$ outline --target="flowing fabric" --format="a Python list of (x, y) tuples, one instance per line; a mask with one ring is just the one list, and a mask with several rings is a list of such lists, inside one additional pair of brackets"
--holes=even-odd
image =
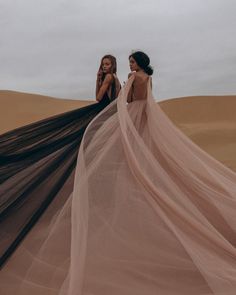
[(0, 294), (71, 295), (131, 295), (157, 295), (190, 295), (235, 295), (236, 288), (236, 174), (202, 150), (177, 129), (154, 101), (149, 82), (147, 100), (136, 100), (127, 105), (126, 100), (134, 79), (132, 75), (120, 93), (119, 98), (103, 110), (89, 125), (82, 140), (76, 169), (73, 194), (66, 200), (62, 209), (58, 198), (58, 206), (51, 206), (20, 246), (3, 269), (0, 278)]
[[(85, 130), (90, 121), (103, 109), (109, 104), (110, 100), (106, 94), (100, 103), (96, 103), (82, 108), (61, 114), (17, 129), (4, 134), (0, 136), (0, 246), (0, 267), (5, 262), (48, 207), (51, 202), (58, 196), (59, 192), (63, 189), (63, 195), (66, 200), (72, 192), (73, 188), (74, 171), (76, 164), (80, 143)], [(65, 190), (63, 187), (68, 179), (70, 179), (70, 183)]]

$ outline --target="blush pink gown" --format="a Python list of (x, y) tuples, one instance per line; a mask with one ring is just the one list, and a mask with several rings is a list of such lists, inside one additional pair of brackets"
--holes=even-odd
[(62, 208), (59, 199), (57, 206), (50, 208), (26, 238), (1, 271), (0, 278), (0, 294), (35, 295), (197, 295), (236, 295), (236, 174), (202, 150), (177, 129), (156, 103), (151, 93), (150, 80), (146, 83), (146, 98), (136, 96), (134, 100), (127, 105), (127, 96), (136, 76), (131, 76), (119, 94), (118, 99), (103, 110), (89, 125), (81, 143), (76, 171), (73, 193)]

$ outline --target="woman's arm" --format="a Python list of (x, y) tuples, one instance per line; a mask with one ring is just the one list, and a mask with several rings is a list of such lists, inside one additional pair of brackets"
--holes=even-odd
[[(96, 100), (99, 101), (102, 99), (105, 93), (109, 87), (113, 80), (113, 76), (111, 74), (107, 74), (100, 88), (96, 90)], [(98, 85), (97, 86), (98, 88)]]

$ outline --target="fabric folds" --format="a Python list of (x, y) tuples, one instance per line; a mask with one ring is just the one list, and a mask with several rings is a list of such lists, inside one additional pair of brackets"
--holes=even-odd
[[(148, 100), (136, 100), (127, 105), (126, 99), (134, 78), (132, 76), (121, 91), (118, 98), (93, 119), (86, 130), (81, 144), (73, 182), (73, 192), (69, 198), (64, 198), (63, 190), (60, 191), (61, 199), (57, 197), (57, 204), (49, 208), (5, 266), (0, 275), (0, 294), (10, 294), (18, 290), (17, 294), (54, 295), (102, 295), (106, 294), (119, 295), (154, 295), (158, 294), (167, 295), (234, 295), (236, 288), (236, 174), (203, 151), (176, 128), (155, 102), (148, 83)], [(24, 180), (30, 178), (30, 173)]]

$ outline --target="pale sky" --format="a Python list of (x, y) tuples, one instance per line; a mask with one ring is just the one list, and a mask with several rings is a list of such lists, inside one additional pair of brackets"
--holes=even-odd
[(116, 55), (118, 63), (118, 75), (122, 83), (129, 73), (128, 57), (132, 50), (143, 50), (149, 55), (154, 69), (153, 81), (155, 97), (159, 100), (176, 97), (196, 95), (209, 95), (236, 94), (236, 0), (230, 0), (92, 0), (0, 0), (0, 89), (21, 91), (46, 95), (63, 98), (86, 99), (94, 99), (96, 73), (102, 56), (108, 53)]

